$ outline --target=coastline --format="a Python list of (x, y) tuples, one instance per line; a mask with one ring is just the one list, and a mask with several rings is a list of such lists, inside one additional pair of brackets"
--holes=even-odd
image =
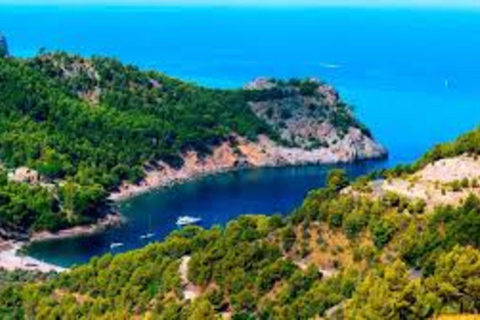
[(70, 270), (65, 268), (42, 261), (26, 255), (24, 256), (19, 253), (24, 246), (29, 243), (23, 242), (7, 241), (9, 242), (0, 242), (0, 269), (11, 271), (19, 270), (30, 271), (35, 271), (44, 273), (55, 272), (61, 273)]
[(117, 226), (122, 223), (123, 223), (125, 218), (118, 213), (114, 214), (109, 214), (102, 219), (96, 222), (89, 225), (79, 226), (74, 227), (60, 230), (56, 232), (43, 231), (34, 233), (29, 237), (29, 243), (63, 239), (67, 238), (71, 238), (91, 235), (102, 232), (106, 229), (112, 227)]
[(365, 141), (365, 150), (356, 150), (352, 143), (345, 146), (340, 146), (336, 148), (325, 148), (309, 150), (279, 146), (265, 136), (260, 136), (258, 142), (254, 143), (238, 137), (238, 145), (232, 147), (229, 143), (225, 142), (211, 152), (210, 156), (202, 158), (195, 152), (188, 152), (183, 155), (184, 164), (181, 169), (174, 169), (163, 162), (159, 162), (157, 168), (147, 172), (145, 178), (138, 184), (123, 183), (116, 192), (110, 194), (109, 199), (115, 202), (121, 202), (152, 191), (212, 175), (242, 170), (260, 168), (272, 168), (292, 166), (313, 165), (342, 164), (368, 160), (382, 159), (388, 157), (388, 152), (374, 141), (369, 139)]
[[(212, 151), (211, 155), (201, 158), (196, 152), (190, 151), (183, 155), (184, 165), (179, 169), (175, 169), (160, 161), (157, 168), (147, 172), (143, 181), (136, 185), (124, 183), (120, 186), (118, 191), (110, 194), (109, 199), (114, 202), (121, 202), (152, 191), (212, 175), (241, 170), (260, 168), (270, 168), (291, 166), (333, 164), (342, 164), (368, 160), (382, 159), (388, 156), (387, 150), (369, 138), (352, 131), (350, 137), (344, 143), (333, 148), (324, 148), (309, 150), (280, 146), (265, 136), (260, 136), (257, 142), (253, 142), (237, 137), (237, 143), (233, 146), (228, 142), (223, 143)], [(30, 257), (17, 255), (19, 250), (30, 243), (56, 240), (90, 235), (101, 232), (124, 222), (124, 217), (119, 213), (113, 213), (93, 224), (65, 229), (55, 232), (44, 231), (31, 234), (28, 242), (13, 242), (4, 250), (0, 245), (0, 267), (10, 271), (16, 269), (45, 272), (63, 272), (69, 269), (46, 263)]]
[(21, 270), (28, 271), (35, 271), (44, 273), (55, 272), (64, 272), (70, 269), (65, 268), (39, 260), (27, 255), (18, 254), (23, 248), (31, 243), (36, 242), (56, 240), (90, 235), (101, 232), (109, 228), (123, 223), (124, 219), (120, 214), (108, 214), (107, 216), (96, 223), (88, 225), (75, 227), (61, 230), (57, 232), (52, 232), (44, 231), (35, 233), (30, 236), (28, 241), (13, 241), (15, 240), (3, 241), (0, 238), (0, 268), (9, 271)]

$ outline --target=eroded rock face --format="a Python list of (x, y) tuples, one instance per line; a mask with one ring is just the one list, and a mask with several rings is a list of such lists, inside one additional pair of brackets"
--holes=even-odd
[(321, 148), (309, 150), (296, 147), (289, 147), (280, 145), (266, 136), (262, 135), (254, 142), (240, 136), (232, 137), (234, 143), (226, 141), (212, 150), (212, 154), (206, 157), (200, 157), (195, 151), (188, 151), (183, 155), (184, 165), (180, 168), (173, 168), (162, 162), (158, 163), (158, 167), (146, 172), (146, 177), (141, 183), (134, 185), (125, 183), (120, 187), (118, 192), (111, 194), (110, 199), (115, 200), (126, 199), (135, 195), (157, 188), (188, 180), (196, 177), (243, 168), (273, 167), (291, 165), (318, 164), (343, 163), (364, 159), (371, 159), (385, 156), (386, 152), (381, 146), (355, 129), (351, 130), (342, 141), (343, 145), (332, 148)]
[(291, 80), (287, 82), (264, 78), (257, 78), (243, 88), (253, 91), (249, 105), (254, 113), (277, 131), (285, 145), (291, 148), (300, 148), (308, 151), (325, 149), (336, 155), (340, 162), (382, 157), (387, 155), (385, 148), (375, 141), (371, 135), (355, 117), (349, 106), (342, 101), (338, 93), (333, 87), (314, 78), (303, 80)]
[(8, 56), (9, 54), (7, 42), (6, 38), (0, 31), (0, 58), (3, 57)]

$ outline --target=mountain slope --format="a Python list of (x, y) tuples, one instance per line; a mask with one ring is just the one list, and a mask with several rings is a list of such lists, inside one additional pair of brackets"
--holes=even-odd
[(433, 209), (438, 206), (447, 205), (458, 206), (467, 200), (471, 195), (480, 196), (480, 162), (478, 158), (480, 154), (480, 127), (461, 136), (454, 141), (437, 145), (412, 165), (400, 166), (384, 171), (373, 181), (363, 186), (359, 193), (368, 194), (374, 197), (381, 197), (393, 193), (416, 202), (418, 206)]
[(244, 216), (230, 222), (225, 228), (215, 227), (211, 230), (189, 227), (175, 232), (163, 242), (149, 245), (145, 248), (114, 256), (108, 254), (50, 280), (24, 285), (6, 283), (0, 291), (0, 310), (4, 315), (40, 319), (51, 317), (86, 319), (288, 319), (309, 319), (323, 317), (331, 319), (432, 319), (445, 314), (480, 313), (480, 287), (480, 201), (472, 196), (459, 207), (440, 207), (426, 214), (414, 210), (413, 203), (388, 196), (377, 199), (356, 196), (343, 192), (348, 183), (342, 171), (334, 171), (329, 175), (326, 188), (311, 192), (302, 205), (289, 218), (257, 216)]
[[(0, 234), (8, 235), (9, 231), (56, 230), (76, 225), (94, 222), (109, 213), (108, 196), (122, 185), (135, 187), (146, 183), (151, 172), (164, 177), (168, 171), (175, 177), (190, 178), (195, 175), (233, 169), (239, 167), (324, 162), (341, 162), (386, 156), (386, 151), (374, 141), (368, 131), (358, 122), (345, 104), (339, 100), (329, 101), (322, 91), (326, 85), (309, 80), (280, 83), (269, 89), (221, 90), (207, 89), (183, 82), (153, 71), (142, 71), (109, 58), (96, 58), (88, 59), (63, 53), (53, 53), (26, 60), (11, 58), (0, 59), (0, 157), (4, 168), (1, 189), (6, 200), (0, 206)], [(329, 127), (328, 134), (322, 131), (309, 133), (311, 141), (319, 141), (320, 145), (305, 145), (303, 133), (292, 128), (288, 130), (256, 113), (254, 105), (259, 102), (276, 107), (287, 108), (296, 116)], [(307, 99), (314, 111), (307, 113), (296, 111), (305, 108)], [(212, 161), (219, 152), (226, 157)], [(285, 138), (285, 131), (290, 131), (290, 139)], [(24, 190), (19, 196), (13, 189)]]
[[(6, 317), (45, 319), (49, 317), (91, 319), (312, 319), (431, 319), (480, 313), (480, 200), (472, 194), (452, 205), (427, 206), (416, 198), (392, 192), (379, 192), (377, 182), (390, 179), (413, 183), (435, 177), (439, 167), (443, 177), (458, 176), (473, 168), (476, 175), (477, 135), (475, 131), (441, 147), (451, 151), (432, 158), (430, 152), (416, 164), (382, 172), (349, 183), (343, 171), (335, 170), (328, 175), (325, 188), (312, 191), (300, 206), (287, 217), (244, 216), (230, 222), (225, 228), (217, 227), (207, 230), (196, 227), (188, 227), (171, 234), (165, 241), (123, 254), (113, 256), (109, 254), (48, 280), (41, 280), (24, 285), (17, 282), (5, 283), (0, 291), (0, 311)], [(459, 159), (473, 165), (457, 167)], [(422, 178), (412, 178), (416, 174)]]
[[(480, 199), (471, 195), (453, 205), (424, 206), (415, 198), (392, 192), (378, 192), (378, 180), (383, 176), (394, 181), (405, 181), (413, 184), (436, 177), (439, 170), (442, 179), (466, 174), (477, 174), (475, 131), (438, 148), (455, 151), (444, 153), (430, 161), (419, 160), (419, 164), (378, 173), (350, 183), (342, 171), (334, 170), (328, 176), (325, 188), (311, 192), (300, 207), (294, 210), (289, 217), (244, 216), (230, 222), (225, 228), (215, 227), (208, 231), (192, 226), (175, 232), (164, 241), (125, 254), (104, 256), (49, 280), (40, 280), (27, 286), (20, 283), (5, 284), (0, 291), (1, 311), (6, 316), (31, 317), (39, 319), (49, 316), (104, 319), (135, 318), (158, 319), (310, 319), (314, 318), (343, 319), (433, 319), (438, 317), (480, 313)], [(468, 144), (468, 149), (455, 147)], [(431, 151), (423, 159), (430, 159)], [(422, 178), (411, 179), (412, 174)]]

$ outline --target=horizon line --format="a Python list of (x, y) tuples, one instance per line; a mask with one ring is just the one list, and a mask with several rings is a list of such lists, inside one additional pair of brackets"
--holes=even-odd
[(95, 6), (106, 7), (215, 7), (236, 8), (240, 7), (257, 8), (362, 8), (409, 8), (416, 9), (420, 8), (457, 9), (480, 8), (480, 1), (466, 1), (453, 3), (449, 1), (433, 0), (429, 0), (425, 2), (411, 1), (391, 1), (373, 2), (364, 0), (336, 1), (328, 0), (319, 2), (309, 0), (293, 3), (289, 1), (257, 3), (251, 0), (245, 1), (237, 0), (227, 3), (225, 1), (215, 0), (200, 2), (192, 2), (191, 0), (175, 1), (170, 0), (162, 1), (151, 1), (146, 0), (140, 1), (124, 0), (120, 1), (98, 0), (89, 0), (85, 1), (79, 0), (67, 1), (57, 0), (43, 1), (39, 2), (32, 0), (4, 0), (0, 0), (0, 6), (14, 6), (21, 7), (25, 6), (42, 7), (56, 6), (63, 7), (91, 7)]

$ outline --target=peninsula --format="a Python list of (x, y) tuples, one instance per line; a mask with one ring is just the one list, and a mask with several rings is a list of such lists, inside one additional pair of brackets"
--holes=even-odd
[[(316, 79), (301, 79), (281, 80), (260, 78), (240, 89), (225, 90), (209, 89), (175, 79), (155, 71), (144, 71), (113, 59), (98, 57), (88, 58), (57, 52), (41, 54), (32, 59), (20, 59), (9, 56), (0, 59), (0, 158), (2, 162), (0, 181), (1, 202), (0, 207), (0, 236), (5, 239), (27, 239), (44, 231), (54, 232), (84, 225), (117, 221), (110, 201), (126, 198), (158, 187), (212, 173), (251, 167), (348, 162), (386, 157), (387, 152), (353, 114), (351, 109), (332, 87)], [(75, 228), (82, 231), (90, 228)]]

